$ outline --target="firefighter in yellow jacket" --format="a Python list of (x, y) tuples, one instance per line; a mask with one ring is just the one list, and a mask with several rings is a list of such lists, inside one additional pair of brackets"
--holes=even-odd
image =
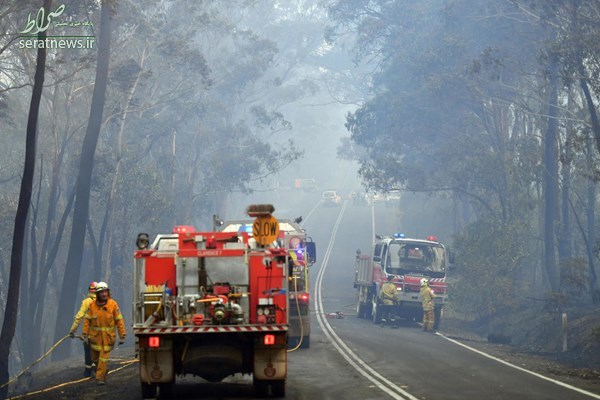
[[(71, 338), (75, 338), (75, 334), (80, 324), (82, 319), (86, 313), (90, 305), (96, 298), (96, 282), (91, 282), (88, 288), (88, 296), (82, 300), (80, 308), (74, 318), (69, 334)], [(85, 361), (84, 372), (84, 377), (90, 377), (94, 365), (91, 358), (90, 348), (89, 343), (83, 342), (84, 352), (84, 357)]]
[(125, 343), (126, 333), (124, 321), (119, 307), (116, 301), (111, 298), (108, 286), (105, 282), (98, 282), (96, 289), (96, 300), (92, 302), (85, 316), (83, 331), (84, 342), (89, 342), (91, 349), (91, 354), (92, 360), (97, 364), (96, 378), (99, 385), (105, 384), (106, 377), (110, 353), (116, 341), (117, 331), (120, 338), (119, 345)]
[(421, 285), (420, 294), (422, 299), (423, 317), (423, 331), (427, 331), (434, 332), (435, 317), (434, 312), (435, 305), (434, 304), (435, 295), (432, 289), (430, 288), (428, 279), (424, 277), (421, 281)]
[(383, 327), (386, 322), (390, 322), (392, 324), (392, 328), (398, 328), (398, 326), (395, 314), (395, 310), (400, 299), (396, 284), (395, 285), (393, 281), (394, 275), (391, 274), (387, 276), (387, 281), (383, 283), (380, 294), (381, 298), (382, 306), (382, 313), (381, 326)]

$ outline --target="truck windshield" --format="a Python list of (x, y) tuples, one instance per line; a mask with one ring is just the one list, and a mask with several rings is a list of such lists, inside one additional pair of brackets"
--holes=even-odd
[(391, 242), (388, 247), (385, 265), (386, 272), (393, 274), (424, 273), (432, 277), (443, 277), (445, 274), (445, 255), (444, 248), (440, 246), (423, 243), (397, 243)]

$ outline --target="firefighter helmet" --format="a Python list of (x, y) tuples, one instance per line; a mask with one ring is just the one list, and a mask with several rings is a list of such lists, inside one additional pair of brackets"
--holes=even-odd
[(89, 292), (95, 292), (96, 290), (97, 284), (98, 283), (94, 281), (90, 283), (89, 288), (88, 287)]
[(420, 282), (421, 286), (427, 286), (429, 283), (428, 279), (426, 278), (422, 278)]
[(102, 291), (109, 290), (109, 288), (107, 284), (105, 282), (101, 281), (102, 282), (98, 282), (96, 286), (96, 293), (98, 293)]

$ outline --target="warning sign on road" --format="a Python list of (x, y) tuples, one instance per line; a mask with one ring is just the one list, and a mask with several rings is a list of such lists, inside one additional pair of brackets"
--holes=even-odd
[(278, 238), (280, 230), (278, 221), (275, 217), (271, 216), (261, 216), (256, 218), (253, 224), (253, 235), (258, 245), (265, 246), (273, 242)]

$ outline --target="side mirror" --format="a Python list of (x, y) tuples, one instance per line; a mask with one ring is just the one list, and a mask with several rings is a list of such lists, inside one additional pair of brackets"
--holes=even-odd
[(316, 244), (313, 242), (306, 242), (306, 252), (308, 256), (309, 261), (309, 265), (311, 265), (315, 263), (317, 258), (316, 251)]

